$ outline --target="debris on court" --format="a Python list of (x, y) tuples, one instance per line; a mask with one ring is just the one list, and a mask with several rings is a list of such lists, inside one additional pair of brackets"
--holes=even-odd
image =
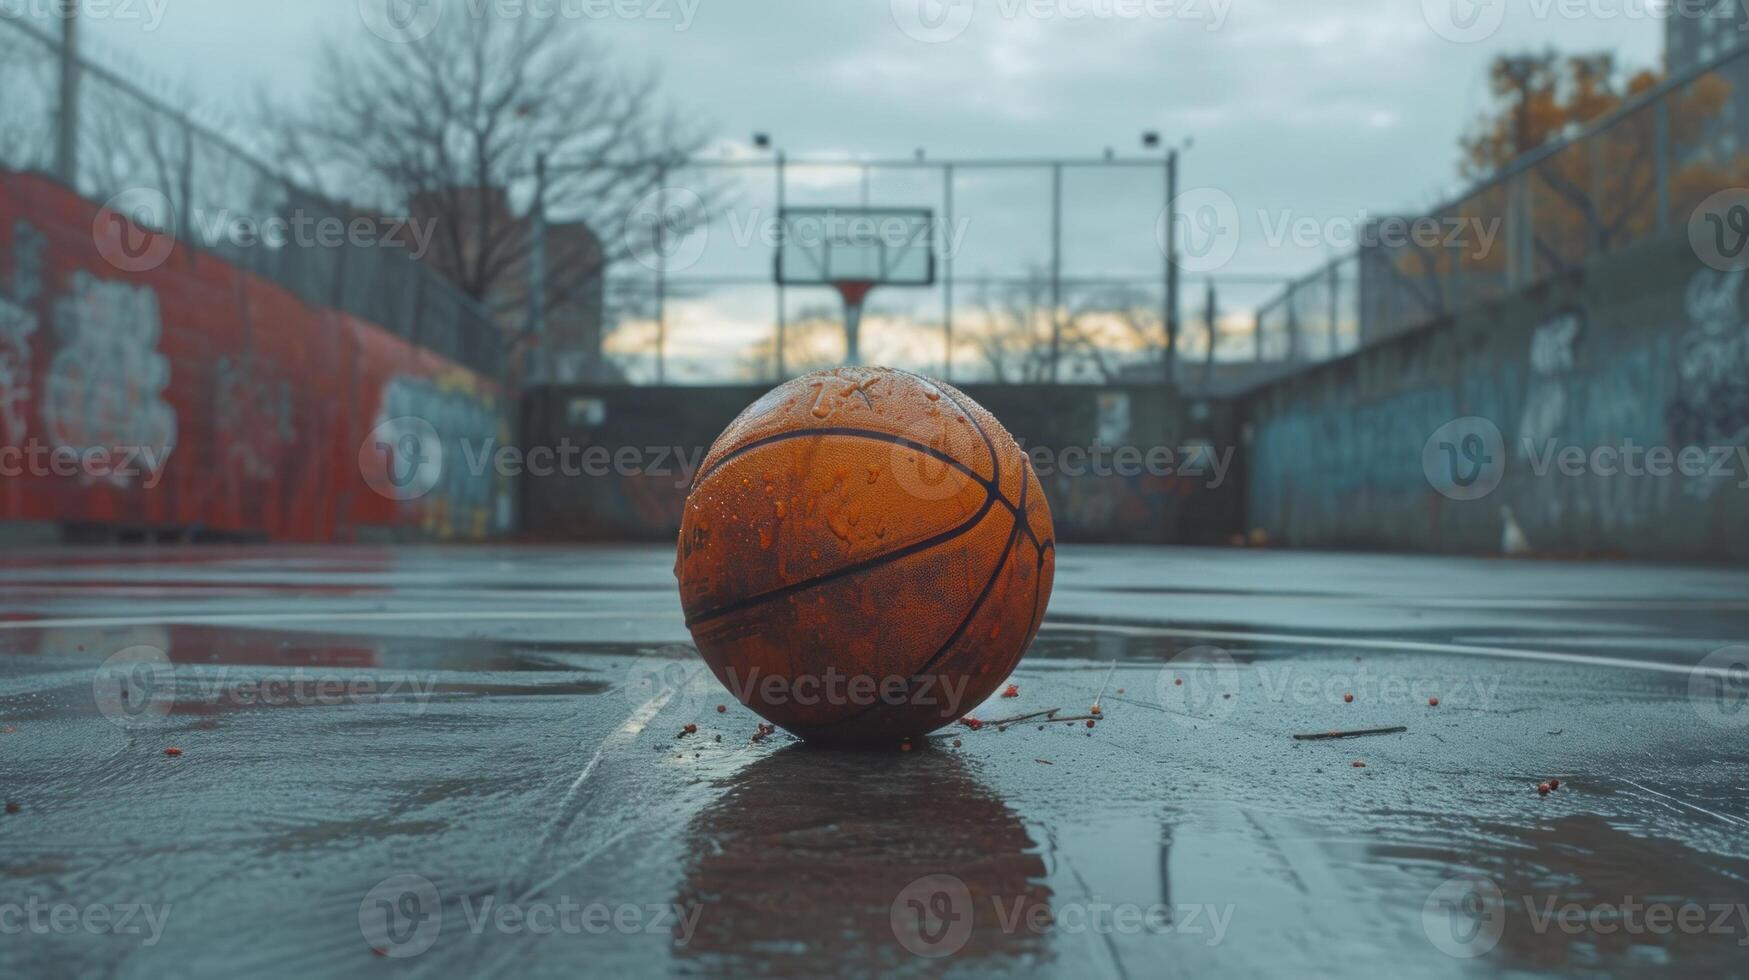
[(1022, 722), (1029, 721), (1043, 717), (1049, 720), (1056, 720), (1055, 716), (1063, 709), (1059, 707), (1024, 714), (985, 723), (996, 727), (998, 731), (1003, 731), (1009, 726)]
[(1020, 694), (1018, 685), (1014, 684), (1009, 684), (1003, 692), (1001, 697), (1006, 698), (1018, 698)]
[(8, 801), (5, 805), (4, 809), (6, 814), (18, 814), (21, 810), (21, 805), (16, 802), (12, 802)]
[(171, 757), (179, 757), (183, 754), (183, 750), (178, 747), (169, 747), (164, 750), (164, 755)]
[(1115, 659), (1104, 676), (1099, 691), (1095, 696), (1089, 714), (1099, 717), (1102, 713), (1101, 702), (1118, 665)]
[(1302, 741), (1341, 739), (1404, 733), (1408, 731), (1407, 726), (1391, 726), (1388, 727), (1354, 730), (1332, 730), (1322, 733), (1295, 734), (1291, 738)]
[(697, 733), (698, 727), (696, 724), (690, 723), (683, 727), (681, 731), (676, 737), (677, 738), (689, 736)]

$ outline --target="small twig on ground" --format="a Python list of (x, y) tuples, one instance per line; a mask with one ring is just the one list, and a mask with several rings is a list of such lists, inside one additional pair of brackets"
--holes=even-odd
[[(1067, 717), (1056, 717), (1053, 710), (1052, 717), (1048, 720), (1052, 723), (1065, 723), (1082, 722), (1090, 720), (1095, 721), (1104, 721), (1103, 717), (1090, 714)], [(997, 726), (998, 731), (1005, 731), (1008, 724), (1017, 723), (1028, 719), (1015, 719), (1010, 722), (1004, 724), (990, 723)]]
[(1063, 709), (1059, 707), (1046, 710), (1033, 712), (1009, 718), (982, 722), (987, 726), (1001, 727), (1044, 716), (1053, 716)]
[(1404, 726), (1393, 726), (1380, 728), (1344, 731), (1334, 730), (1322, 733), (1298, 734), (1292, 735), (1293, 739), (1303, 741), (1341, 739), (1390, 734), (1405, 733), (1409, 730)]
[(1059, 717), (1059, 713), (1065, 709), (1058, 707), (1040, 711), (1032, 712), (1008, 718), (979, 722), (971, 731), (977, 731), (988, 728), (993, 728), (998, 731), (1004, 731), (1012, 725), (1043, 718), (1050, 723), (1064, 723), (1106, 720), (1100, 715), (1088, 714), (1066, 717)]
[(1105, 677), (1100, 689), (1093, 702), (1094, 705), (1102, 704), (1104, 695), (1110, 680), (1118, 665), (1118, 661), (1114, 660)]

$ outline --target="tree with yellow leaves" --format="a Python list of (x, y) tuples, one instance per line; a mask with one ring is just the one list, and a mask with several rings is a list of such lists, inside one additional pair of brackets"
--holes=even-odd
[[(1735, 89), (1723, 68), (1651, 97), (1666, 77), (1652, 70), (1622, 73), (1609, 53), (1566, 55), (1545, 51), (1497, 56), (1488, 73), (1494, 103), (1462, 136), (1459, 173), (1483, 185), (1444, 212), (1465, 219), (1466, 229), (1488, 224), (1496, 231), (1491, 249), (1400, 246), (1381, 267), (1393, 273), (1391, 286), (1409, 301), (1396, 303), (1411, 321), (1451, 312), (1477, 299), (1498, 297), (1539, 279), (1574, 272), (1588, 260), (1654, 234), (1658, 228), (1660, 146), (1668, 180), (1666, 227), (1679, 227), (1698, 203), (1717, 190), (1740, 185), (1749, 171), (1749, 156), (1718, 153), (1715, 138)], [(1532, 152), (1540, 154), (1521, 181), (1493, 179)]]

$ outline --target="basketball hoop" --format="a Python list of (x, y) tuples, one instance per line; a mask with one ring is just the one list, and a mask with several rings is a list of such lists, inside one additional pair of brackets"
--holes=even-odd
[(787, 208), (780, 212), (781, 243), (776, 258), (776, 281), (793, 286), (829, 286), (837, 290), (845, 306), (846, 364), (860, 365), (860, 325), (867, 296), (876, 286), (925, 287), (935, 284), (933, 213), (926, 209), (845, 208)]
[(836, 281), (832, 283), (841, 296), (847, 309), (854, 307), (860, 309), (869, 293), (876, 284), (872, 279), (849, 279)]
[(844, 304), (844, 324), (846, 336), (846, 363), (851, 366), (860, 366), (860, 325), (866, 297), (876, 284), (873, 280), (865, 279), (836, 280), (833, 284), (841, 296)]

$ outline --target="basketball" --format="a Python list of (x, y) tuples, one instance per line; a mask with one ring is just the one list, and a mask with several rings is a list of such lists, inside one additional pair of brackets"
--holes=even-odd
[(812, 741), (857, 742), (903, 739), (953, 723), (997, 690), (1030, 644), (1046, 611), (1053, 581), (1055, 549), (1051, 513), (1027, 455), (991, 413), (948, 384), (899, 369), (842, 368), (796, 378), (767, 393), (735, 419), (707, 453), (688, 492), (675, 567), (687, 626), (710, 669), (737, 699), (772, 723)]

